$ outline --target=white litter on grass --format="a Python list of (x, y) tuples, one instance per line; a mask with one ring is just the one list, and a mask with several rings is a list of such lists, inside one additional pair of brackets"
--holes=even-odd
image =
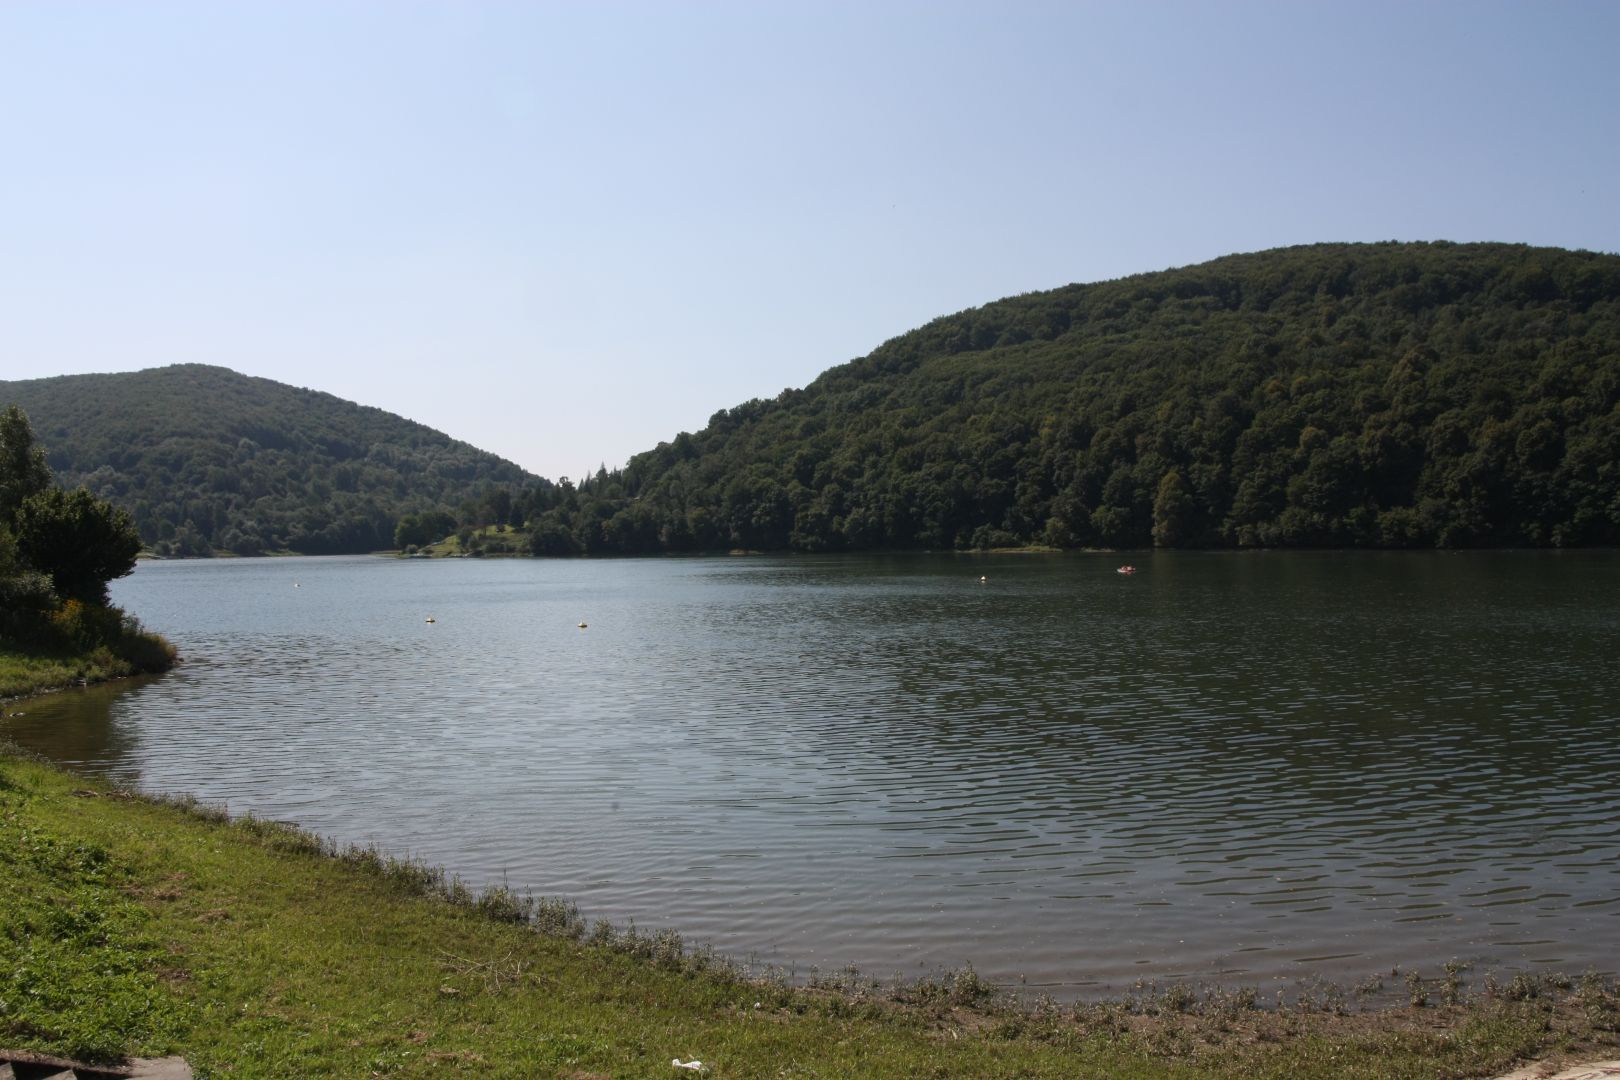
[(701, 1061), (696, 1059), (689, 1062), (683, 1062), (678, 1058), (673, 1058), (671, 1064), (675, 1067), (699, 1072), (703, 1071), (703, 1065)]

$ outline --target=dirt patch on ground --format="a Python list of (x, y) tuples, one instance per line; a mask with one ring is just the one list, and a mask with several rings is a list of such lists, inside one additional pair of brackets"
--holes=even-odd
[(1500, 1076), (1495, 1080), (1620, 1080), (1620, 1059), (1576, 1065), (1568, 1065), (1554, 1061), (1532, 1063)]

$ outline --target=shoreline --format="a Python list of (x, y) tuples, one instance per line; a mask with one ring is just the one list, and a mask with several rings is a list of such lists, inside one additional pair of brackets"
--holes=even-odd
[(0, 706), (26, 699), (118, 681), (136, 676), (163, 674), (179, 663), (178, 655), (160, 636), (148, 633), (141, 636), (151, 647), (151, 656), (168, 655), (167, 663), (157, 666), (137, 663), (114, 652), (106, 646), (71, 654), (52, 654), (25, 651), (0, 643)]
[[(1434, 1000), (1454, 1002), (1473, 992), (1496, 993), (1501, 987), (1543, 979), (1574, 981), (1567, 972), (1596, 976), (1620, 985), (1620, 969), (1610, 964), (1563, 969), (1546, 965), (1485, 967), (1431, 956), (1414, 963), (1404, 955), (1385, 956), (1380, 967), (1369, 956), (1363, 968), (1303, 971), (1289, 975), (1258, 973), (1224, 976), (1189, 971), (1184, 963), (1171, 965), (1178, 974), (1153, 973), (1105, 974), (1078, 980), (1026, 983), (1024, 976), (1001, 970), (986, 978), (974, 967), (986, 957), (965, 954), (957, 960), (991, 998), (1014, 994), (1023, 999), (1041, 998), (1066, 1007), (1121, 1005), (1147, 1008), (1158, 997), (1182, 1006), (1248, 1000), (1262, 1010), (1299, 1004), (1365, 1013), (1389, 1008), (1419, 992)], [(809, 962), (790, 954), (761, 962), (748, 947), (727, 949), (704, 940), (700, 947), (715, 961), (737, 969), (763, 972), (767, 977), (797, 987), (833, 988), (865, 998), (884, 998), (903, 991), (907, 982), (950, 981), (960, 973), (952, 967), (936, 965), (912, 969), (920, 975), (880, 974), (862, 967), (860, 958)], [(230, 820), (229, 810), (201, 802), (184, 788), (136, 789), (78, 763), (60, 764), (46, 753), (10, 741), (20, 736), (3, 721), (27, 714), (3, 706), (135, 679), (156, 679), (156, 675), (137, 674), (0, 701), (0, 755), (15, 753), (88, 782), (120, 788), (124, 795), (165, 805), (204, 806), (209, 817)], [(585, 919), (567, 896), (546, 897), (544, 905), (565, 905), (583, 935), (618, 918), (635, 932), (638, 920), (655, 916), (653, 910), (618, 911)], [(310, 845), (336, 851), (345, 842), (288, 818), (273, 818), (274, 823), (304, 836)], [(651, 923), (665, 932), (685, 941), (687, 934), (666, 916)], [(442, 880), (452, 873), (442, 865), (424, 869)], [(505, 878), (472, 877), (470, 889)], [(254, 819), (259, 812), (248, 808), (241, 816)], [(752, 959), (745, 965), (733, 959), (744, 954)], [(711, 928), (724, 936), (725, 927)]]
[[(1442, 980), (1407, 981), (1404, 1005), (1361, 1009), (1329, 988), (1274, 1007), (1250, 993), (1172, 987), (1105, 1001), (1065, 1004), (1003, 995), (967, 968), (913, 983), (882, 985), (844, 972), (792, 987), (779, 973), (748, 971), (669, 932), (586, 923), (568, 900), (517, 897), (499, 886), (476, 893), (438, 869), (335, 843), (283, 824), (228, 816), (190, 800), (139, 795), (0, 747), (0, 831), (27, 842), (0, 844), (3, 915), (24, 933), (0, 948), (59, 949), (57, 968), (120, 971), (142, 1006), (118, 1026), (97, 1012), (117, 994), (51, 993), (53, 972), (32, 972), (41, 982), (19, 1016), (0, 1009), (0, 1048), (18, 1047), (17, 1023), (32, 1025), (27, 1048), (69, 1056), (178, 1053), (205, 1069), (261, 1059), (268, 1075), (419, 1074), (648, 1075), (667, 1070), (671, 1056), (702, 1058), (715, 1076), (775, 1075), (791, 1060), (839, 1076), (1296, 1076), (1495, 1076), (1536, 1057), (1597, 1061), (1620, 1048), (1620, 986), (1601, 978), (1524, 977), (1476, 991)], [(29, 904), (93, 912), (102, 937), (46, 942), (55, 923)], [(110, 947), (141, 960), (121, 967), (103, 955)]]
[[(383, 549), (349, 552), (312, 554), (286, 550), (247, 555), (231, 552), (183, 556), (142, 553), (139, 562), (201, 562), (252, 559), (288, 560), (369, 557), (403, 560), (439, 560), (449, 558), (515, 558), (562, 561), (758, 557), (808, 558), (848, 556), (955, 556), (971, 558), (990, 556), (1040, 556), (1188, 554), (1225, 555), (1324, 554), (1506, 554), (1511, 553), (1567, 555), (1620, 553), (1614, 545), (1461, 547), (1336, 546), (1113, 547), (1056, 547), (1044, 545), (983, 548), (892, 548), (822, 550), (719, 548), (703, 550), (539, 554), (511, 548), (463, 549), (451, 539), (423, 546), (412, 554), (406, 549)], [(525, 538), (528, 534), (520, 529), (503, 534), (507, 541)]]

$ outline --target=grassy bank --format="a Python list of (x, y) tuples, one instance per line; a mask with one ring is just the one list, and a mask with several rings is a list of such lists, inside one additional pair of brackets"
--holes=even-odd
[(474, 554), (487, 555), (528, 555), (531, 549), (531, 533), (522, 527), (483, 526), (465, 531), (465, 535), (454, 533), (437, 542), (420, 547), (420, 551), (433, 557), (455, 557)]
[(148, 631), (137, 618), (106, 602), (56, 598), (43, 574), (21, 574), (8, 579), (0, 576), (0, 701), (139, 674), (154, 674), (169, 670), (177, 661), (177, 649), (161, 635)]
[(1098, 1005), (998, 1008), (971, 971), (880, 996), (854, 979), (816, 990), (745, 978), (718, 959), (683, 947), (678, 938), (582, 923), (566, 903), (527, 904), (501, 891), (475, 897), (432, 871), (353, 850), (341, 853), (302, 833), (254, 820), (227, 823), (199, 808), (136, 799), (20, 757), (0, 756), (0, 967), (0, 1046), (106, 1059), (125, 1053), (184, 1054), (201, 1076), (491, 1076), (572, 1078), (677, 1076), (670, 1059), (701, 1059), (710, 1077), (1484, 1077), (1518, 1059), (1557, 1051), (1595, 1052), (1616, 1047), (1617, 994), (1599, 980), (1528, 980), (1455, 1006), (1443, 981), (1419, 987), (1432, 1003), (1372, 1013), (1346, 1012), (1331, 995), (1262, 1011), (1244, 994), (1205, 996), (1175, 992)]
[(176, 651), (162, 636), (138, 631), (111, 645), (78, 650), (54, 649), (31, 649), (0, 640), (0, 700), (34, 695), (70, 686), (101, 682), (143, 673), (167, 671), (176, 661)]

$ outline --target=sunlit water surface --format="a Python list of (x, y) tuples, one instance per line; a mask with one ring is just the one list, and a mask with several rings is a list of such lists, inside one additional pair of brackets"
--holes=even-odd
[(677, 929), (734, 957), (805, 973), (853, 964), (872, 976), (912, 976), (968, 963), (991, 979), (1074, 996), (1178, 978), (1262, 986), (1312, 975), (1349, 982), (1394, 967), (1615, 969), (1620, 949), (1620, 561), (1613, 553), (1135, 555), (1142, 572), (1126, 578), (1106, 556), (728, 558), (603, 561), (409, 561), (357, 558), (148, 563), (114, 587), (115, 599), (180, 645), (186, 662), (163, 679), (18, 704), (0, 733), (65, 762), (156, 791), (179, 792), (443, 866), (468, 882), (575, 899), (586, 917)]

